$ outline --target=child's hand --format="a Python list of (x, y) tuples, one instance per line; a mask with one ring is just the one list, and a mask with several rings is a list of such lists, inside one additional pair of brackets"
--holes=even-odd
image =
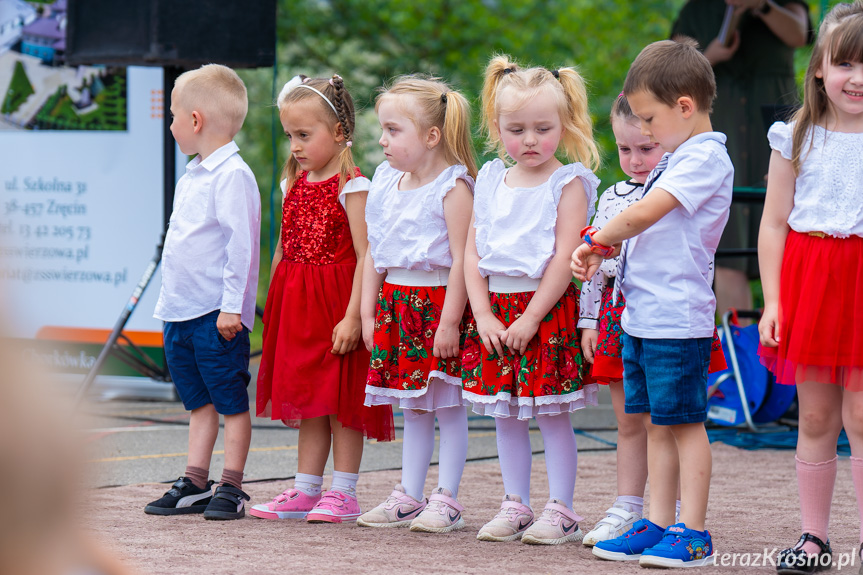
[(774, 304), (765, 306), (761, 319), (758, 324), (758, 328), (761, 344), (766, 347), (777, 347), (780, 340), (779, 335), (778, 306)]
[(527, 316), (523, 315), (511, 324), (501, 337), (501, 341), (509, 348), (512, 353), (524, 354), (529, 341), (535, 336), (539, 326), (539, 322), (532, 319)]
[(218, 331), (223, 338), (229, 341), (233, 339), (243, 328), (240, 314), (220, 312), (217, 318), (216, 326)]
[(373, 346), (375, 318), (363, 318), (362, 321), (362, 335), (364, 344), (367, 350), (371, 353)]
[(433, 352), (434, 357), (443, 359), (457, 357), (459, 356), (459, 341), (460, 337), (458, 325), (449, 325), (442, 323), (437, 328), (434, 339)]
[(591, 252), (590, 248), (587, 244), (583, 243), (572, 253), (572, 261), (570, 267), (575, 278), (583, 282), (594, 276), (603, 260), (602, 256)]
[(501, 341), (501, 337), (506, 331), (502, 322), (496, 318), (493, 314), (489, 313), (488, 315), (476, 318), (477, 330), (482, 342), (488, 353), (497, 352), (499, 357), (504, 357), (503, 346)]
[(359, 318), (347, 316), (337, 324), (333, 330), (332, 338), (333, 346), (331, 353), (336, 354), (345, 354), (356, 349), (360, 338), (362, 334), (362, 326)]
[(598, 330), (587, 328), (582, 329), (581, 347), (584, 358), (591, 363), (594, 363), (594, 358), (598, 340)]

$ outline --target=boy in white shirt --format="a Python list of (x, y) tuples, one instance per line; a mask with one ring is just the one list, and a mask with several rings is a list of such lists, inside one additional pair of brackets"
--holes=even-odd
[[(246, 87), (234, 71), (224, 66), (211, 64), (180, 75), (171, 94), (172, 133), (184, 155), (196, 155), (177, 184), (174, 205), (162, 256), (162, 285), (154, 316), (165, 321), (164, 344), (168, 367), (184, 406), (191, 411), (187, 470), (164, 496), (144, 507), (146, 513), (160, 515), (203, 513), (206, 519), (238, 519), (244, 516), (248, 495), (242, 491), (243, 472), (251, 441), (251, 424), (247, 386), (249, 382), (249, 332), (253, 329), (258, 276), (260, 229), (260, 197), (253, 173), (239, 155), (233, 139), (242, 127), (248, 108)], [(212, 491), (213, 481), (208, 481), (210, 462), (219, 427), (219, 414), (224, 415), (225, 439), (225, 466), (220, 484)]]
[[(623, 536), (597, 544), (593, 554), (607, 560), (638, 560), (642, 566), (687, 567), (708, 564), (714, 560), (711, 536), (704, 528), (712, 463), (710, 445), (705, 429), (707, 376), (715, 318), (715, 300), (712, 289), (714, 254), (727, 219), (732, 193), (733, 168), (725, 148), (725, 134), (713, 132), (709, 116), (715, 92), (713, 70), (693, 41), (663, 41), (648, 45), (632, 63), (623, 90), (633, 112), (641, 121), (641, 130), (667, 152), (646, 181), (644, 198), (607, 223), (601, 230), (586, 228), (582, 233), (585, 241), (573, 254), (572, 270), (582, 282), (593, 275), (604, 257), (622, 254), (617, 281), (628, 303), (622, 317), (625, 413), (643, 413), (648, 434), (648, 470), (651, 497), (650, 519), (641, 519)], [(678, 477), (681, 488), (680, 522), (674, 524)]]

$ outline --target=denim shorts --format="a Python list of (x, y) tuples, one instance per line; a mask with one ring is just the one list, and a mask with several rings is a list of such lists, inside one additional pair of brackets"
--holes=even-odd
[(228, 415), (243, 413), (249, 410), (249, 399), (247, 387), (251, 378), (248, 368), (250, 352), (249, 331), (245, 326), (230, 342), (221, 336), (215, 326), (220, 310), (216, 310), (205, 315), (190, 320), (177, 322), (166, 322), (164, 329), (164, 347), (169, 370), (175, 386), (186, 409), (190, 411), (212, 403), (219, 414)]
[(625, 414), (650, 413), (652, 423), (656, 425), (672, 425), (705, 422), (707, 412), (707, 377), (710, 360), (712, 338), (682, 339), (645, 339), (622, 334), (623, 350), (622, 354), (624, 374)]

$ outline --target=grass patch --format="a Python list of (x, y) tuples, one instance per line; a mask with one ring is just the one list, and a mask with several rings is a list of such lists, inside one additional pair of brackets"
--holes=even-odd
[(126, 77), (122, 75), (108, 75), (102, 81), (104, 86), (93, 99), (96, 109), (86, 114), (79, 115), (66, 91), (66, 87), (62, 86), (49, 98), (37, 115), (35, 121), (35, 128), (45, 130), (126, 130), (127, 126), (126, 113)]
[(15, 112), (26, 99), (35, 92), (31, 84), (21, 61), (17, 61), (13, 73), (9, 86), (8, 86), (0, 113), (7, 114)]

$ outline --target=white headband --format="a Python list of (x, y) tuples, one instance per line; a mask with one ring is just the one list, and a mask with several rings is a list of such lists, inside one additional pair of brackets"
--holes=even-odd
[(277, 100), (279, 107), (281, 107), (288, 95), (290, 93), (296, 88), (304, 88), (312, 91), (320, 96), (329, 106), (335, 112), (337, 119), (339, 116), (338, 111), (328, 97), (318, 90), (311, 86), (304, 84), (304, 80), (299, 76), (295, 76), (285, 84), (280, 93)]

